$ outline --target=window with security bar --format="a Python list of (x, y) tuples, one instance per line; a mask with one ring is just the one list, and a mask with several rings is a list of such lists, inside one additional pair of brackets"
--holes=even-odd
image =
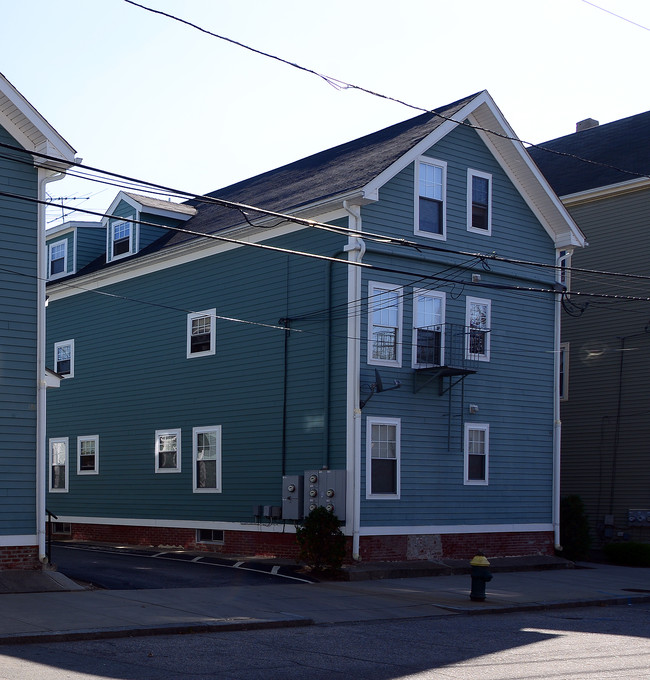
[(402, 298), (402, 289), (391, 285), (370, 282), (368, 287), (369, 327), (368, 363), (382, 365), (401, 366)]
[(444, 334), (445, 312), (445, 293), (433, 291), (416, 289), (413, 293), (413, 318), (414, 322), (413, 341), (413, 367), (422, 368), (433, 366), (440, 366), (444, 364)]

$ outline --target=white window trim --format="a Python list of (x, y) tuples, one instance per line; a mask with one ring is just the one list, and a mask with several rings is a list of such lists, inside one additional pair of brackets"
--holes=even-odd
[[(50, 438), (48, 448), (48, 485), (50, 493), (67, 493), (69, 488), (69, 472), (70, 462), (69, 439), (68, 437), (60, 437), (58, 438)], [(65, 473), (65, 484), (64, 488), (53, 488), (52, 483), (52, 471), (53, 465), (52, 456), (54, 443), (65, 443), (66, 452)]]
[(445, 341), (446, 298), (446, 292), (433, 291), (425, 289), (413, 289), (413, 319), (412, 342), (412, 357), (411, 362), (413, 368), (418, 368), (427, 367), (429, 364), (419, 364), (417, 361), (417, 329), (416, 325), (417, 313), (417, 300), (418, 296), (422, 296), (441, 299), (441, 323), (442, 327), (441, 340), (441, 365), (444, 365)]
[[(108, 241), (107, 248), (108, 253), (107, 261), (116, 261), (130, 256), (137, 252), (137, 240), (139, 236), (136, 223), (126, 219), (122, 218), (109, 222), (107, 237)], [(128, 224), (130, 228), (129, 246), (129, 250), (124, 253), (116, 255), (113, 254), (114, 239), (115, 228), (124, 224)]]
[[(194, 358), (204, 356), (214, 355), (216, 351), (216, 307), (198, 312), (192, 312), (187, 315), (186, 340), (186, 344), (187, 358)], [(200, 352), (191, 353), (191, 342), (192, 320), (201, 317), (210, 317), (210, 349)]]
[(70, 346), (70, 372), (67, 374), (61, 374), (63, 379), (73, 378), (74, 376), (75, 351), (74, 344), (74, 340), (73, 339), (55, 343), (54, 348), (54, 370), (56, 373), (58, 366), (57, 353), (58, 347)]
[[(193, 493), (222, 493), (222, 463), (221, 426), (220, 426), (198, 427), (194, 427), (192, 437), (192, 461)], [(216, 488), (197, 488), (197, 482), (196, 466), (197, 462), (197, 435), (204, 432), (215, 432), (217, 445), (216, 462)]]
[(560, 373), (561, 384), (558, 385), (560, 401), (567, 401), (569, 397), (569, 366), (570, 346), (570, 342), (562, 342), (559, 347), (562, 370)]
[[(374, 365), (401, 367), (402, 363), (403, 335), (403, 291), (402, 287), (387, 283), (370, 281), (368, 284), (368, 312), (367, 316), (368, 326), (367, 364)], [(396, 292), (398, 301), (397, 306), (398, 324), (397, 329), (396, 360), (389, 360), (375, 359), (372, 357), (374, 344), (373, 343), (373, 313), (375, 296), (381, 291)]]
[[(468, 169), (467, 174), (467, 230), (470, 232), (490, 236), (492, 225), (492, 174), (472, 169)], [(472, 181), (473, 177), (477, 177), (487, 179), (489, 183), (488, 190), (488, 229), (483, 229), (472, 227), (472, 206), (473, 202), (472, 187)]]
[[(99, 435), (92, 435), (90, 436), (77, 436), (77, 475), (95, 475), (99, 474)], [(82, 442), (85, 441), (94, 441), (95, 445), (95, 466), (93, 470), (81, 470), (81, 454)]]
[[(59, 239), (61, 240), (50, 242), (48, 245), (48, 280), (52, 280), (63, 277), (68, 274), (68, 239)], [(52, 250), (54, 246), (58, 246), (62, 244), (64, 245), (63, 267), (63, 271), (55, 274), (51, 274), (52, 256)]]
[[(181, 472), (181, 428), (175, 429), (155, 430), (155, 473), (176, 473)], [(160, 456), (159, 457), (160, 451), (159, 447), (160, 437), (166, 435), (172, 435), (176, 436), (177, 445), (176, 466), (172, 468), (161, 468), (159, 464)]]
[[(465, 347), (466, 359), (471, 360), (486, 361), (490, 361), (491, 345), (491, 331), (492, 327), (491, 318), (491, 308), (492, 300), (472, 297), (466, 297), (466, 318), (465, 322), (466, 328), (466, 340)], [(470, 309), (472, 304), (487, 304), (487, 330), (485, 340), (485, 354), (470, 353), (470, 318), (471, 320)]]
[[(401, 419), (397, 418), (379, 417), (366, 417), (366, 499), (378, 499), (399, 500), (401, 491)], [(372, 494), (372, 425), (391, 425), (396, 427), (396, 494)]]
[[(446, 196), (447, 192), (447, 163), (427, 156), (421, 156), (415, 161), (414, 202), (414, 233), (423, 237), (441, 240), (446, 240), (446, 218), (447, 200)], [(437, 234), (419, 229), (419, 201), (420, 197), (419, 186), (420, 164), (425, 164), (442, 168), (442, 234)]]
[[(489, 483), (489, 424), (485, 423), (474, 423), (466, 422), (464, 430), (464, 485), (479, 486), (487, 486)], [(481, 430), (485, 432), (485, 480), (471, 480), (468, 478), (469, 468), (469, 430)]]

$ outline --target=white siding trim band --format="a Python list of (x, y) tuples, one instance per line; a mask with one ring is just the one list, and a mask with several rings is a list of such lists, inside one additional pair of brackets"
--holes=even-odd
[(360, 532), (362, 536), (416, 535), (447, 534), (497, 533), (553, 532), (552, 522), (547, 524), (534, 524), (466, 525), (443, 525), (429, 526), (361, 527)]
[(32, 535), (4, 535), (0, 536), (0, 547), (21, 547), (30, 546), (37, 547), (38, 541), (36, 534)]

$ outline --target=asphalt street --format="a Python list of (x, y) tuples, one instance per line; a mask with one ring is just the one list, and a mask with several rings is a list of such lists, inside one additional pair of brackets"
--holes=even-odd
[(650, 666), (650, 603), (601, 607), (585, 607), (563, 610), (427, 618), (251, 631), (4, 646), (0, 648), (0, 679), (5, 680), (63, 680), (209, 680), (332, 680), (336, 678), (362, 680), (523, 680), (639, 680), (647, 677)]

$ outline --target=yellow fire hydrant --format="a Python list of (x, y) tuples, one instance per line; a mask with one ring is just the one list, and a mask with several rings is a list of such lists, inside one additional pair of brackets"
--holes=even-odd
[(492, 579), (492, 575), (488, 569), (490, 564), (486, 557), (480, 552), (474, 556), (470, 562), (471, 568), (471, 586), (470, 599), (474, 601), (484, 601), (486, 598), (486, 583)]

